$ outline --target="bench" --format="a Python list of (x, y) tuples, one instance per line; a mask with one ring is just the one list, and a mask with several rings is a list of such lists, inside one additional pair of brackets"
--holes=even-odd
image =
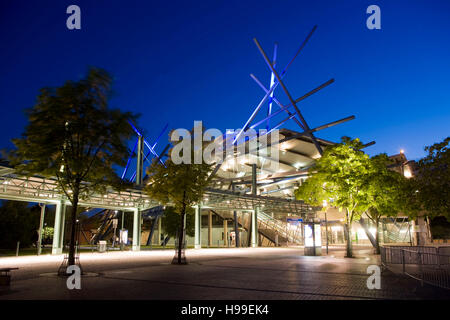
[(13, 270), (17, 270), (20, 268), (14, 267), (12, 268), (0, 268), (0, 286), (9, 286), (10, 284), (10, 278), (11, 280), (10, 272)]

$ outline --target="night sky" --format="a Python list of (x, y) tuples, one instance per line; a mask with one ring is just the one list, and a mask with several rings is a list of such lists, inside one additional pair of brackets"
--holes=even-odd
[[(202, 120), (207, 128), (240, 128), (264, 94), (249, 76), (252, 72), (269, 87), (270, 73), (251, 38), (256, 37), (271, 57), (274, 42), (278, 42), (278, 71), (286, 65), (313, 26), (317, 24), (318, 28), (305, 48), (289, 70), (284, 80), (295, 99), (331, 78), (335, 78), (335, 83), (300, 103), (299, 107), (312, 128), (354, 114), (355, 120), (317, 133), (322, 138), (337, 141), (344, 135), (361, 138), (363, 142), (376, 141), (376, 145), (366, 149), (370, 155), (382, 152), (393, 154), (404, 148), (408, 160), (424, 156), (423, 147), (441, 141), (450, 134), (450, 1), (382, 1), (378, 0), (364, 1), (261, 1), (167, 1), (57, 0), (51, 1), (1, 0), (0, 5), (0, 109), (2, 121), (0, 127), (0, 149), (12, 147), (11, 138), (20, 136), (27, 121), (22, 110), (32, 106), (41, 87), (62, 85), (68, 79), (77, 80), (84, 76), (89, 65), (104, 68), (114, 76), (116, 96), (111, 101), (112, 106), (143, 114), (139, 121), (151, 142), (167, 122), (171, 128), (192, 128), (194, 120)], [(73, 3), (81, 7), (81, 30), (67, 30), (66, 25), (66, 8)], [(381, 9), (381, 30), (366, 29), (366, 7), (376, 3)], [(275, 93), (284, 104), (288, 101), (280, 86)], [(298, 130), (292, 119), (285, 127)]]

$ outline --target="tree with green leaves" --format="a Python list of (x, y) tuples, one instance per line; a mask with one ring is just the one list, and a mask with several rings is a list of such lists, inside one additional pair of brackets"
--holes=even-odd
[[(174, 207), (169, 206), (164, 209), (164, 214), (162, 217), (162, 225), (166, 234), (174, 239), (178, 235), (179, 231), (179, 227), (180, 219), (179, 214)], [(194, 228), (195, 226), (193, 211), (193, 208), (186, 207), (186, 220), (185, 233), (190, 236), (194, 236), (195, 230)]]
[[(412, 178), (407, 179), (402, 189), (402, 197), (400, 203), (402, 207), (401, 211), (407, 214), (412, 219), (416, 220), (416, 223), (420, 224), (420, 218), (429, 220), (438, 217), (444, 217), (450, 222), (450, 153), (449, 149), (450, 137), (448, 137), (441, 142), (425, 147), (425, 151), (429, 153), (423, 158), (419, 160), (416, 167)], [(419, 232), (417, 241), (426, 243), (426, 236), (422, 237)]]
[(176, 258), (173, 262), (180, 264), (185, 263), (182, 259), (182, 251), (185, 239), (185, 226), (184, 222), (186, 213), (193, 212), (188, 209), (199, 203), (203, 196), (204, 192), (212, 177), (210, 174), (212, 170), (212, 165), (203, 162), (196, 164), (194, 160), (194, 138), (187, 142), (193, 147), (188, 149), (179, 148), (178, 144), (188, 141), (179, 141), (168, 154), (172, 155), (172, 150), (182, 150), (179, 152), (180, 158), (189, 159), (176, 164), (170, 156), (163, 164), (155, 160), (147, 171), (149, 177), (145, 190), (149, 196), (163, 204), (172, 206), (179, 215), (179, 220), (178, 245)]
[(368, 185), (368, 189), (367, 193), (369, 205), (366, 214), (376, 227), (375, 242), (375, 249), (377, 254), (380, 254), (379, 239), (379, 225), (381, 217), (395, 217), (402, 209), (402, 200), (404, 196), (403, 191), (405, 187), (406, 178), (401, 174), (388, 168), (392, 161), (386, 154), (382, 154), (374, 156), (370, 160), (371, 169), (367, 175)]
[(73, 265), (75, 261), (75, 229), (78, 211), (78, 205), (79, 199), (87, 198), (94, 193), (104, 193), (108, 187), (121, 188), (126, 187), (114, 170), (114, 166), (124, 166), (130, 153), (127, 143), (133, 132), (127, 120), (133, 121), (138, 117), (131, 113), (109, 108), (108, 103), (112, 93), (112, 77), (103, 69), (91, 68), (86, 77), (78, 81), (67, 81), (63, 86), (55, 88), (43, 88), (34, 107), (26, 110), (29, 122), (24, 131), (21, 138), (13, 139), (16, 149), (10, 155), (10, 159), (17, 172), (27, 175), (42, 175), (56, 178), (59, 190), (64, 193), (71, 203), (72, 208), (71, 217), (71, 227), (68, 265)]
[(420, 204), (420, 208), (425, 211), (427, 216), (431, 218), (439, 216), (445, 216), (450, 222), (450, 150), (449, 146), (450, 142), (450, 136), (440, 142), (424, 148), (428, 153), (425, 157), (419, 160), (416, 175), (411, 181), (410, 193), (416, 193), (417, 197), (416, 202)]
[(325, 149), (322, 157), (317, 160), (314, 167), (310, 171), (309, 176), (295, 192), (296, 198), (302, 200), (312, 205), (319, 206), (325, 200), (341, 210), (345, 210), (346, 257), (353, 257), (351, 235), (352, 223), (358, 220), (363, 212), (367, 210), (368, 206), (368, 182), (367, 175), (371, 172), (370, 158), (361, 150), (363, 145), (358, 138), (352, 140), (348, 137), (343, 137), (341, 143), (329, 147)]
[(0, 207), (0, 249), (15, 249), (18, 241), (19, 241), (22, 248), (28, 247), (37, 241), (37, 233), (36, 231), (39, 227), (39, 217), (40, 211), (35, 209), (37, 207), (32, 207), (26, 202), (8, 201), (4, 201)]

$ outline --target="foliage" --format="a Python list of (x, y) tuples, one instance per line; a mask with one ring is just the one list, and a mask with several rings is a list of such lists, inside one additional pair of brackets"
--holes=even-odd
[(369, 216), (375, 220), (379, 219), (382, 216), (394, 216), (402, 209), (401, 202), (404, 185), (406, 178), (401, 174), (395, 171), (388, 169), (389, 164), (392, 162), (386, 154), (381, 154), (371, 158), (370, 161), (371, 168), (370, 173), (367, 178), (369, 183), (368, 185), (369, 189), (367, 194), (369, 203)]
[(21, 139), (12, 139), (17, 149), (9, 155), (16, 170), (27, 175), (38, 174), (48, 176), (57, 177), (59, 185), (69, 199), (73, 202), (75, 190), (79, 191), (79, 197), (88, 196), (91, 191), (104, 191), (107, 185), (120, 185), (120, 180), (112, 167), (115, 165), (124, 165), (129, 153), (127, 141), (132, 134), (132, 129), (126, 121), (137, 117), (128, 112), (124, 113), (117, 109), (109, 109), (106, 104), (111, 92), (112, 78), (103, 70), (91, 68), (86, 78), (77, 82), (69, 81), (59, 88), (42, 88), (36, 105), (26, 111), (29, 121)]
[[(188, 209), (200, 202), (207, 186), (211, 178), (210, 173), (213, 166), (202, 161), (199, 165), (194, 163), (194, 147), (192, 151), (189, 155), (191, 159), (190, 163), (183, 163), (175, 164), (170, 157), (165, 161), (164, 165), (155, 160), (147, 171), (149, 178), (145, 190), (150, 197), (165, 205), (173, 206), (175, 212), (180, 213), (180, 227), (178, 243), (179, 247), (177, 252), (178, 256), (178, 263), (181, 263), (181, 257), (182, 245), (184, 242), (184, 225), (183, 221), (186, 213), (192, 213)], [(194, 139), (191, 140), (192, 146)]]
[(10, 154), (11, 161), (17, 171), (23, 174), (32, 175), (37, 174), (50, 177), (56, 177), (60, 189), (72, 203), (71, 228), (71, 236), (69, 256), (69, 264), (73, 264), (74, 258), (75, 222), (77, 218), (78, 198), (86, 198), (95, 192), (103, 192), (110, 186), (117, 188), (125, 187), (113, 168), (117, 165), (124, 166), (129, 154), (127, 141), (133, 132), (127, 121), (136, 119), (135, 115), (115, 109), (108, 108), (108, 100), (112, 93), (112, 78), (105, 70), (91, 68), (85, 78), (78, 81), (67, 81), (63, 86), (56, 88), (43, 88), (37, 100), (36, 105), (26, 111), (29, 121), (21, 138), (12, 140), (17, 149)]
[(183, 208), (191, 207), (198, 203), (202, 198), (204, 190), (209, 182), (208, 177), (212, 166), (205, 164), (174, 164), (169, 158), (163, 165), (155, 160), (146, 172), (149, 176), (149, 181), (145, 188), (150, 197), (164, 204), (169, 204), (173, 206), (176, 212), (182, 213)]
[(45, 227), (43, 228), (42, 237), (42, 243), (51, 243), (53, 239), (54, 228), (52, 227)]
[[(369, 185), (368, 176), (372, 170), (369, 156), (364, 153), (361, 149), (363, 145), (358, 138), (353, 140), (347, 137), (343, 137), (341, 143), (328, 147), (324, 152), (322, 157), (317, 160), (309, 178), (295, 191), (296, 198), (302, 200), (312, 205), (321, 205), (323, 200), (329, 201), (332, 205), (345, 210), (345, 221), (348, 231), (351, 231), (351, 226), (352, 222), (358, 220), (363, 212), (367, 210), (369, 206), (368, 197)], [(351, 237), (350, 232), (347, 232), (347, 256), (352, 257)]]
[(416, 202), (420, 203), (422, 209), (426, 211), (428, 216), (432, 217), (441, 216), (445, 216), (450, 222), (450, 151), (449, 147), (450, 141), (450, 137), (448, 137), (443, 141), (424, 148), (429, 154), (419, 161), (416, 176), (411, 182), (412, 186), (411, 193), (417, 191), (417, 197)]
[(36, 210), (36, 207), (30, 207), (27, 202), (4, 201), (2, 206), (0, 208), (0, 249), (15, 249), (18, 241), (20, 241), (20, 247), (28, 247), (36, 242), (38, 237), (37, 231), (39, 227), (40, 210)]
[(450, 223), (445, 217), (441, 216), (440, 217), (436, 217), (432, 219), (430, 224), (431, 232), (433, 236), (434, 239), (450, 239)]
[[(166, 234), (171, 237), (176, 237), (180, 229), (180, 221), (179, 214), (175, 211), (173, 207), (167, 207), (164, 211), (164, 215), (162, 218), (162, 225)], [(195, 226), (194, 221), (193, 208), (187, 208), (186, 221), (186, 234), (190, 236), (194, 236), (194, 232), (195, 232), (194, 228)]]
[(379, 254), (379, 240), (378, 229), (380, 218), (383, 216), (395, 216), (403, 209), (402, 204), (404, 196), (403, 192), (406, 182), (406, 178), (401, 174), (388, 168), (392, 161), (386, 154), (381, 154), (371, 158), (370, 161), (371, 170), (367, 177), (368, 181), (368, 190), (367, 194), (368, 198), (369, 206), (366, 212), (367, 216), (374, 222), (376, 229), (375, 239), (376, 243), (375, 249)]

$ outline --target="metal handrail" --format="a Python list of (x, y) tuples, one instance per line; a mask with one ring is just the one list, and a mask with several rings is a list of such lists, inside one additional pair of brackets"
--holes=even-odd
[(288, 224), (272, 217), (262, 212), (258, 215), (258, 220), (262, 223), (267, 226), (271, 225), (271, 229), (272, 229), (278, 232), (282, 237), (286, 238), (288, 242), (297, 242), (301, 244), (302, 240), (301, 236), (298, 236), (298, 227), (293, 230), (288, 230), (287, 228)]
[(393, 265), (401, 265), (402, 273), (421, 282), (421, 286), (425, 283), (446, 289), (450, 289), (450, 254), (443, 254), (439, 253), (441, 247), (434, 247), (418, 246), (406, 248), (391, 246), (381, 246), (381, 262), (384, 267), (393, 269)]

